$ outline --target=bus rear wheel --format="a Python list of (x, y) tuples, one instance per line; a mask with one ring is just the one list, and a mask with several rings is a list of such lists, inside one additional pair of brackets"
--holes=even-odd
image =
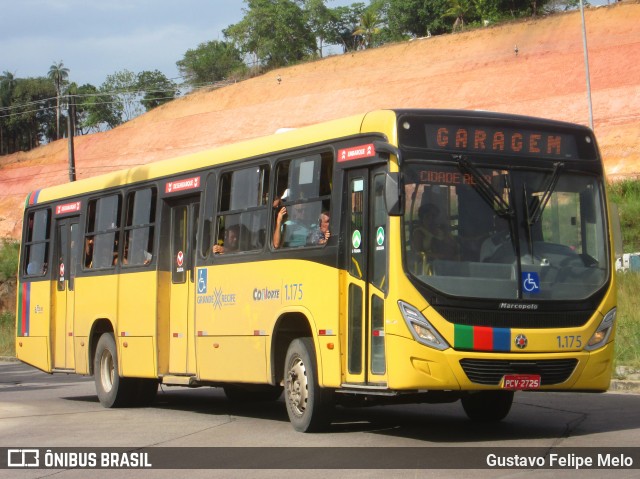
[(131, 406), (145, 406), (153, 402), (157, 394), (158, 380), (150, 378), (126, 378), (119, 376), (118, 367), (117, 349), (113, 333), (103, 333), (100, 338), (97, 345), (94, 360), (94, 379), (99, 400), (104, 407), (113, 408)]
[(295, 430), (302, 432), (314, 432), (326, 429), (330, 423), (333, 406), (333, 394), (331, 390), (321, 388), (318, 383), (317, 372), (317, 364), (314, 345), (311, 338), (299, 338), (291, 342), (286, 355), (284, 374), (285, 374), (284, 383), (285, 401), (289, 418)]
[(462, 397), (461, 401), (463, 408), (469, 419), (479, 422), (496, 422), (500, 421), (506, 417), (510, 411), (512, 404), (514, 395), (513, 391), (477, 391)]

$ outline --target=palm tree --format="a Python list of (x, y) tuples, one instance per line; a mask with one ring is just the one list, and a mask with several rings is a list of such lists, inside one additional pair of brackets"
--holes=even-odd
[(63, 85), (66, 83), (69, 75), (69, 69), (64, 66), (62, 60), (56, 64), (54, 61), (49, 70), (48, 76), (54, 83), (57, 96), (56, 98), (57, 102), (56, 112), (57, 110), (56, 136), (58, 140), (60, 137), (60, 99)]
[(445, 16), (455, 17), (455, 21), (452, 28), (453, 32), (457, 29), (464, 30), (464, 19), (472, 10), (472, 2), (469, 0), (449, 0), (450, 8), (445, 12)]
[(354, 36), (360, 36), (362, 40), (361, 44), (364, 49), (371, 47), (373, 43), (373, 38), (380, 30), (379, 25), (380, 27), (381, 21), (378, 12), (372, 9), (368, 9), (363, 14), (360, 20), (360, 25), (353, 33)]

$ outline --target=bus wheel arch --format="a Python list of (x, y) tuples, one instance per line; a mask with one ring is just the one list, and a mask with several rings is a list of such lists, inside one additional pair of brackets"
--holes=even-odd
[(94, 360), (96, 353), (97, 346), (101, 336), (106, 333), (114, 334), (114, 329), (111, 321), (105, 318), (101, 318), (96, 320), (92, 326), (89, 338), (89, 345), (88, 352), (89, 356), (88, 360), (89, 370), (89, 374), (92, 375), (95, 373), (94, 368)]
[(284, 367), (287, 351), (290, 344), (295, 339), (304, 337), (313, 338), (312, 329), (309, 320), (304, 314), (297, 312), (290, 312), (284, 314), (279, 317), (274, 328), (272, 336), (271, 353), (271, 383), (275, 385), (283, 384), (284, 378)]

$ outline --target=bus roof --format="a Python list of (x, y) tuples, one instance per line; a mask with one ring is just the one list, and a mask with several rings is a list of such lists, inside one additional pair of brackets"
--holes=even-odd
[(170, 176), (221, 164), (231, 161), (271, 154), (306, 145), (321, 143), (336, 138), (353, 136), (366, 131), (381, 131), (380, 127), (384, 126), (387, 133), (389, 126), (394, 125), (395, 115), (390, 109), (353, 116), (290, 130), (280, 133), (218, 147), (187, 155), (159, 161), (72, 182), (45, 188), (39, 191), (37, 202), (40, 203), (64, 198), (161, 177)]
[(388, 110), (377, 110), (366, 113), (295, 129), (283, 129), (284, 132), (209, 149), (183, 156), (163, 160), (73, 182), (54, 186), (40, 190), (37, 196), (37, 203), (46, 202), (163, 177), (174, 176), (237, 160), (275, 154), (297, 147), (322, 143), (333, 139), (349, 137), (364, 133), (382, 133), (388, 136), (387, 141), (397, 145), (396, 117), (404, 114), (456, 118), (479, 118), (503, 121), (532, 122), (554, 128), (590, 129), (578, 125), (546, 119), (484, 111), (433, 109), (390, 109)]

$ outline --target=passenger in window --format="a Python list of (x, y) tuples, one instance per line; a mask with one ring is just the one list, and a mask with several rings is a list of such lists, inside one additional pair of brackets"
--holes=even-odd
[(329, 230), (330, 216), (329, 211), (323, 211), (320, 216), (318, 220), (318, 224), (316, 228), (311, 231), (307, 239), (307, 244), (312, 245), (322, 245), (326, 244), (329, 239), (331, 235)]
[(290, 207), (291, 214), (286, 206), (282, 206), (279, 210), (276, 217), (276, 223), (273, 235), (273, 248), (278, 249), (281, 247), (292, 247), (305, 246), (307, 243), (307, 238), (309, 234), (309, 228), (302, 223), (304, 216), (304, 212), (305, 204), (295, 204)]
[(90, 237), (86, 239), (85, 246), (85, 267), (90, 268), (92, 268), (93, 252), (93, 245), (94, 241), (93, 237)]
[(43, 275), (46, 271), (46, 263), (42, 263), (35, 261), (31, 262), (29, 262), (27, 266), (27, 274), (30, 275)]
[(224, 236), (223, 245), (215, 244), (212, 249), (214, 254), (221, 254), (238, 251), (239, 247), (239, 225), (233, 225), (225, 229)]

